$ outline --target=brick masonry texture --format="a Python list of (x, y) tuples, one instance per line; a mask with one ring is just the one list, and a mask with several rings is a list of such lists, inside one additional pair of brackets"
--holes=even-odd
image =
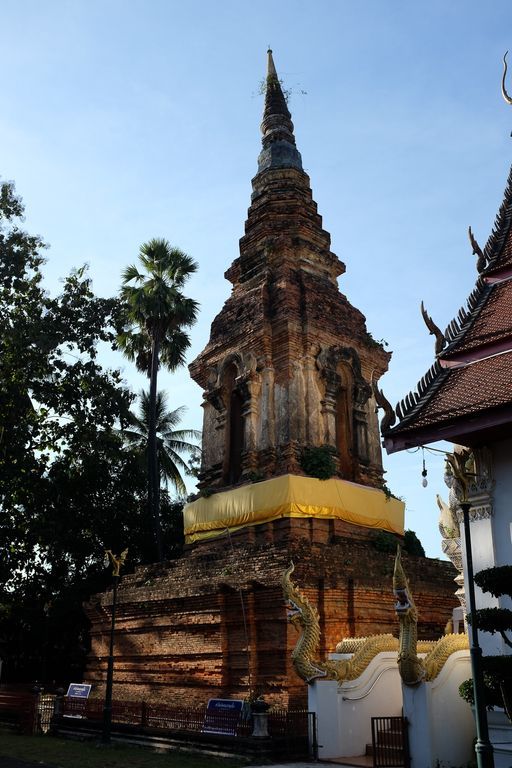
[[(294, 707), (307, 705), (307, 686), (295, 675), (290, 657), (299, 635), (287, 621), (280, 583), (282, 573), (292, 560), (295, 565), (294, 579), (319, 610), (322, 634), (319, 656), (324, 658), (343, 637), (363, 636), (380, 632), (398, 633), (392, 589), (393, 554), (379, 552), (373, 543), (377, 532), (339, 521), (285, 519), (238, 531), (227, 537), (189, 547), (183, 558), (164, 564), (145, 567), (121, 579), (115, 641), (115, 698), (202, 706), (211, 697), (246, 698), (250, 686), (273, 702)], [(404, 564), (420, 614), (419, 634), (422, 639), (439, 638), (455, 604), (453, 579), (456, 573), (450, 563), (404, 555)], [(96, 595), (85, 607), (91, 623), (91, 649), (86, 680), (95, 684), (95, 695), (101, 695), (108, 652), (111, 594)]]

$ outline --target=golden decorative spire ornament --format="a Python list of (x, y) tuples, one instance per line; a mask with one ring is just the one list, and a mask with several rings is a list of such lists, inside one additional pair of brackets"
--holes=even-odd
[(123, 550), (119, 556), (115, 555), (110, 549), (105, 551), (105, 558), (108, 558), (112, 566), (112, 575), (119, 577), (121, 568), (124, 564), (128, 553), (128, 549)]

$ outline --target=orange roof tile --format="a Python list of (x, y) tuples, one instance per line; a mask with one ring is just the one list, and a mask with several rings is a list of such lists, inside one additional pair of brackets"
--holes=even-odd
[(512, 404), (512, 352), (509, 352), (475, 362), (460, 368), (452, 368), (441, 372), (442, 380), (433, 395), (422, 404), (420, 400), (409, 416), (404, 418), (400, 424), (388, 431), (389, 435), (417, 429), (477, 413), (497, 407)]

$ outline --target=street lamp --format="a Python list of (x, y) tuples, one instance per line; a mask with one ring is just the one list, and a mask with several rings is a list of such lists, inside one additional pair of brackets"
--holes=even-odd
[(52, 604), (51, 601), (48, 601), (43, 605), (44, 621), (43, 653), (41, 675), (41, 684), (43, 687), (46, 685), (47, 669), (49, 637), (49, 616)]
[(111, 550), (105, 550), (105, 567), (110, 563), (112, 567), (113, 595), (112, 596), (111, 619), (110, 640), (106, 683), (105, 700), (103, 714), (103, 721), (102, 742), (106, 744), (110, 743), (112, 716), (112, 700), (114, 657), (113, 653), (114, 649), (114, 639), (118, 582), (120, 578), (120, 569), (126, 558), (128, 551), (126, 548), (119, 556), (114, 555)]
[(459, 453), (447, 454), (447, 459), (455, 477), (459, 481), (462, 491), (462, 499), (460, 503), (463, 515), (463, 519), (466, 565), (466, 576), (465, 580), (469, 601), (469, 612), (471, 616), (471, 637), (470, 652), (476, 720), (476, 729), (477, 739), (475, 747), (478, 768), (494, 768), (493, 747), (489, 739), (487, 714), (485, 702), (484, 685), (482, 662), (482, 650), (479, 646), (474, 580), (469, 512), (471, 507), (467, 495), (469, 474), (466, 469), (467, 453)]

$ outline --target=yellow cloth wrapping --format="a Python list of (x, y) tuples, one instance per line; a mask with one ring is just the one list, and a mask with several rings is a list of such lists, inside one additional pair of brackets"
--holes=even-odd
[(270, 521), (283, 517), (317, 517), (327, 519), (337, 518), (357, 525), (379, 529), (399, 534), (404, 534), (404, 503), (393, 497), (387, 497), (382, 491), (339, 479), (319, 480), (314, 478), (291, 475), (285, 475), (265, 481), (247, 485), (199, 499), (186, 505), (184, 510), (185, 541), (189, 543), (222, 534), (226, 530)]

